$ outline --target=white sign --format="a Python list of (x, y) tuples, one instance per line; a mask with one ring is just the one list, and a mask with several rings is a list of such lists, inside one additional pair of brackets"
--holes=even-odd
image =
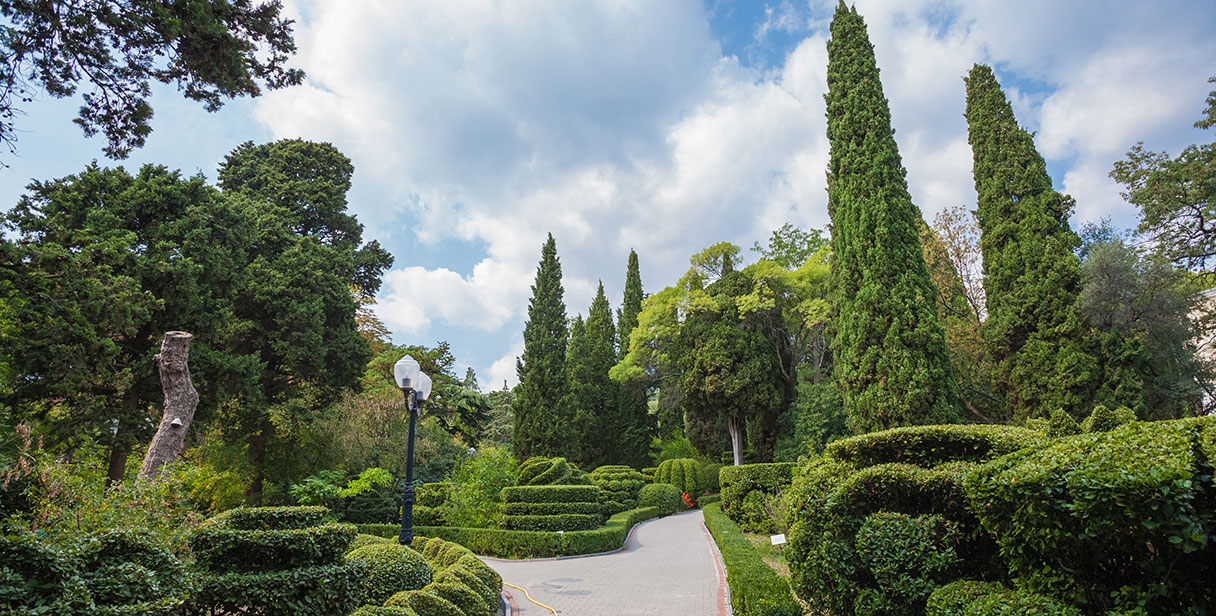
[(771, 544), (775, 546), (776, 545), (781, 545), (786, 543), (786, 538), (784, 534), (777, 534), (770, 537)]

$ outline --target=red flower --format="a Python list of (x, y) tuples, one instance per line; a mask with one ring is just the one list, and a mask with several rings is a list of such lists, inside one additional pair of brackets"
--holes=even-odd
[(695, 507), (695, 504), (689, 495), (685, 491), (682, 495), (684, 501), (689, 508)]

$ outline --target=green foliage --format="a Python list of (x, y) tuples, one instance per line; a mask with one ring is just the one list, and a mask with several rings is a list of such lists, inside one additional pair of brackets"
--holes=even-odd
[(718, 493), (720, 490), (720, 472), (724, 465), (719, 463), (705, 464), (702, 468), (702, 484), (704, 492), (708, 494)]
[(833, 342), (833, 375), (842, 395), (850, 428), (856, 433), (912, 424), (950, 423), (960, 420), (959, 397), (934, 304), (935, 292), (925, 263), (919, 236), (922, 217), (910, 198), (872, 48), (862, 17), (841, 2), (832, 21), (828, 52), (827, 132), (830, 145), (828, 207), (832, 222), (832, 285), (836, 314)]
[(441, 507), (450, 500), (453, 487), (451, 482), (446, 481), (438, 482), (424, 483), (421, 487), (417, 488), (416, 497), (417, 504), (435, 508)]
[(155, 544), (155, 537), (127, 531), (109, 531), (86, 537), (75, 549), (79, 555), (80, 576), (99, 614), (172, 614), (181, 606), (190, 589), (190, 581), (184, 579), (186, 574), (184, 567), (168, 550)]
[(570, 478), (572, 471), (568, 462), (563, 458), (555, 458), (533, 457), (522, 462), (516, 472), (516, 484), (521, 486), (542, 485), (553, 485), (566, 483)]
[[(442, 517), (449, 525), (467, 527), (488, 527), (493, 526), (501, 499), (501, 491), (515, 483), (515, 460), (508, 450), (485, 447), (472, 454), (460, 459), (449, 478), (450, 494), (442, 506)], [(420, 525), (427, 525), (420, 519), (416, 523)]]
[(384, 542), (390, 541), (386, 538), (373, 535), (363, 534), (357, 534), (354, 540), (350, 544), (347, 551), (352, 551), (368, 545), (386, 543)]
[(689, 458), (666, 460), (660, 464), (655, 476), (655, 482), (667, 484), (675, 486), (680, 492), (688, 494), (694, 500), (704, 492), (704, 486), (701, 465), (697, 460)]
[(366, 571), (361, 563), (344, 563), (257, 573), (219, 573), (205, 576), (196, 595), (191, 598), (188, 609), (196, 613), (238, 613), (254, 611), (269, 616), (344, 616), (355, 609), (363, 592)]
[(715, 503), (704, 507), (705, 524), (722, 554), (727, 572), (727, 582), (730, 588), (732, 609), (742, 616), (799, 616), (805, 612), (791, 595), (788, 583), (774, 572), (761, 558), (742, 531), (721, 512)]
[(856, 545), (858, 559), (874, 576), (875, 588), (865, 588), (857, 599), (856, 614), (896, 614), (917, 615), (924, 613), (924, 606), (933, 590), (951, 575), (960, 561), (954, 547), (959, 538), (957, 526), (937, 515), (911, 517), (900, 513), (880, 512), (867, 517), (857, 534)]
[(30, 535), (0, 535), (0, 596), (0, 608), (4, 609), (6, 614), (70, 614), (87, 606), (89, 602), (88, 592), (83, 583), (75, 574), (77, 564), (68, 555)]
[(816, 383), (807, 378), (799, 378), (795, 403), (784, 416), (774, 454), (774, 461), (795, 461), (799, 456), (820, 454), (827, 443), (852, 434), (847, 427), (842, 395), (833, 382)]
[(1112, 410), (1104, 405), (1096, 405), (1092, 411), (1079, 425), (1081, 432), (1087, 433), (1100, 432), (1108, 432), (1122, 425), (1132, 422), (1137, 420), (1136, 413), (1126, 406), (1122, 406)]
[(1082, 431), (1080, 426), (1072, 416), (1062, 409), (1056, 409), (1050, 414), (1047, 435), (1053, 437), (1057, 438), (1075, 435)]
[(719, 476), (722, 498), (721, 510), (736, 523), (753, 532), (768, 532), (776, 530), (779, 524), (767, 513), (774, 503), (772, 499), (791, 485), (793, 473), (794, 463), (772, 463), (722, 467)]
[(303, 566), (319, 562), (336, 562), (347, 552), (357, 533), (354, 524), (326, 524), (301, 528), (265, 530), (244, 530), (220, 526), (205, 526), (192, 533), (190, 545), (197, 563), (211, 570), (250, 571), (275, 570)]
[[(648, 461), (647, 449), (654, 427), (650, 416), (646, 384), (638, 381), (619, 383), (619, 398), (616, 424), (612, 427), (619, 435), (614, 461), (636, 467), (644, 466)], [(637, 253), (631, 249), (628, 260), (622, 305), (618, 313), (618, 359), (623, 360), (629, 354), (631, 334), (638, 325), (644, 296)]]
[(502, 490), (502, 514), (499, 522), (505, 530), (538, 531), (555, 531), (590, 530), (598, 527), (603, 519), (600, 488), (596, 486), (559, 486), (531, 486), (509, 487)]
[(696, 457), (699, 453), (686, 436), (678, 432), (672, 432), (660, 437), (653, 437), (650, 446), (650, 458), (656, 464), (660, 464), (665, 461), (675, 459)]
[(999, 583), (994, 582), (967, 580), (958, 580), (937, 588), (928, 599), (925, 612), (926, 616), (964, 616), (968, 607), (978, 600), (994, 592), (1003, 592), (1007, 589)]
[(367, 468), (357, 478), (350, 481), (337, 495), (342, 498), (351, 498), (374, 490), (376, 486), (387, 486), (391, 485), (393, 477), (389, 472), (381, 468)]
[(607, 299), (601, 282), (584, 323), (579, 316), (574, 322), (567, 356), (569, 385), (574, 403), (574, 430), (578, 445), (577, 452), (572, 453), (580, 464), (593, 467), (616, 461), (625, 434), (619, 421), (620, 386), (609, 378), (608, 372), (616, 362), (616, 333)]
[(409, 610), (409, 614), (419, 616), (467, 616), (460, 608), (448, 600), (430, 592), (419, 590), (413, 590), (398, 593), (389, 598), (386, 604), (386, 608), (399, 607)]
[(964, 580), (947, 584), (934, 591), (928, 602), (925, 616), (1010, 616), (1026, 614), (1045, 616), (1081, 616), (1081, 612), (1074, 608), (1060, 604), (1046, 597), (1025, 591), (1011, 590), (998, 583)]
[(201, 102), (207, 111), (217, 111), (229, 97), (258, 96), (264, 88), (275, 89), (302, 83), (303, 71), (284, 66), (295, 50), (291, 21), (280, 16), (280, 4), (169, 4), (144, 2), (117, 4), (93, 2), (60, 7), (20, 3), (5, 6), (5, 35), (1, 47), (0, 79), (7, 85), (0, 101), (0, 142), (12, 150), (16, 141), (13, 117), (25, 114), (15, 104), (28, 103), (42, 92), (57, 98), (73, 97), (83, 80), (88, 87), (76, 122), (88, 137), (101, 131), (108, 141), (104, 150), (111, 158), (125, 158), (133, 148), (142, 147), (152, 128), (151, 83), (175, 84), (186, 98)]
[(409, 547), (390, 542), (379, 544), (371, 544), (352, 551), (346, 556), (349, 562), (365, 564), (368, 572), (363, 597), (364, 602), (382, 603), (397, 592), (420, 589), (427, 585), (432, 580), (432, 571), (430, 566), (421, 554)]
[(969, 139), (974, 155), (974, 173), (983, 256), (984, 284), (988, 314), (983, 333), (998, 366), (998, 377), (1015, 420), (1044, 416), (1052, 409), (1061, 408), (1078, 417), (1098, 386), (1100, 360), (1087, 343), (1076, 301), (1080, 286), (1079, 260), (1073, 252), (1080, 240), (1066, 222), (1075, 204), (1071, 198), (1054, 191), (1042, 157), (1035, 148), (1032, 135), (1017, 125), (1013, 112), (990, 67), (976, 64), (966, 79)]
[(332, 470), (321, 470), (316, 475), (305, 478), (301, 484), (295, 484), (290, 487), (289, 492), (299, 505), (308, 506), (327, 506), (342, 493), (340, 484), (344, 479), (344, 472)]
[(1044, 436), (1032, 430), (1006, 426), (977, 424), (973, 425), (948, 425), (908, 427), (864, 434), (836, 441), (827, 446), (825, 454), (858, 467), (894, 462), (902, 462), (926, 466), (932, 466), (951, 461), (962, 460), (976, 462), (987, 460), (1024, 449), (1045, 444)]
[(638, 508), (653, 508), (657, 511), (657, 515), (664, 516), (680, 512), (687, 509), (679, 489), (672, 485), (664, 483), (653, 483), (645, 486), (639, 491), (638, 502)]
[(784, 518), (784, 505), (782, 494), (767, 494), (758, 490), (754, 490), (748, 493), (735, 507), (738, 525), (749, 532), (763, 534), (773, 534), (786, 530), (786, 522)]
[(329, 510), (322, 506), (295, 506), (293, 507), (240, 507), (223, 512), (209, 519), (205, 526), (211, 528), (228, 528), (253, 531), (262, 530), (287, 530), (302, 529), (320, 525)]
[(618, 465), (607, 465), (597, 468), (589, 474), (589, 480), (601, 490), (605, 512), (610, 515), (636, 507), (638, 494), (646, 482), (641, 473), (628, 466)]
[(573, 441), (573, 403), (569, 397), (566, 372), (567, 328), (560, 264), (554, 239), (550, 233), (542, 250), (524, 332), (524, 354), (517, 363), (519, 383), (514, 390), (515, 397), (512, 406), (514, 417), (513, 448), (517, 459), (524, 460), (532, 456), (549, 456), (565, 454)]
[(1192, 581), (1216, 577), (1210, 537), (1216, 524), (1212, 506), (1211, 435), (1216, 425), (1211, 417), (1124, 425), (1107, 432), (1097, 432), (1065, 438), (1046, 448), (1008, 455), (979, 468), (966, 479), (966, 492), (985, 529), (993, 535), (1020, 587), (1083, 606), (1089, 613), (1143, 609), (1150, 613), (1181, 613), (1189, 606), (1215, 606), (1216, 598), (1210, 585), (1196, 585)]
[(603, 517), (599, 514), (586, 514), (566, 513), (560, 514), (526, 515), (509, 514), (503, 513), (501, 520), (502, 528), (508, 530), (554, 532), (558, 531), (591, 530), (599, 527)]

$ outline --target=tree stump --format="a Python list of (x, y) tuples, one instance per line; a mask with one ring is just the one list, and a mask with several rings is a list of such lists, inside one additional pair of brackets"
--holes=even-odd
[(163, 467), (177, 459), (181, 452), (185, 438), (197, 407), (199, 396), (191, 381), (187, 363), (189, 347), (192, 335), (186, 332), (172, 331), (166, 333), (163, 339), (160, 353), (155, 356), (157, 362), (165, 400), (164, 412), (156, 433), (152, 440), (142, 464), (139, 476), (140, 480), (153, 479), (160, 475)]

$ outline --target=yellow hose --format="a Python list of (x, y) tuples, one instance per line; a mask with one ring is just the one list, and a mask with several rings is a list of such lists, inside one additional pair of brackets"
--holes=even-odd
[(531, 597), (526, 589), (509, 583), (503, 582), (503, 584), (522, 591), (527, 599), (531, 602), (541, 607), (550, 611), (555, 616), (559, 613), (553, 608), (537, 601)]

